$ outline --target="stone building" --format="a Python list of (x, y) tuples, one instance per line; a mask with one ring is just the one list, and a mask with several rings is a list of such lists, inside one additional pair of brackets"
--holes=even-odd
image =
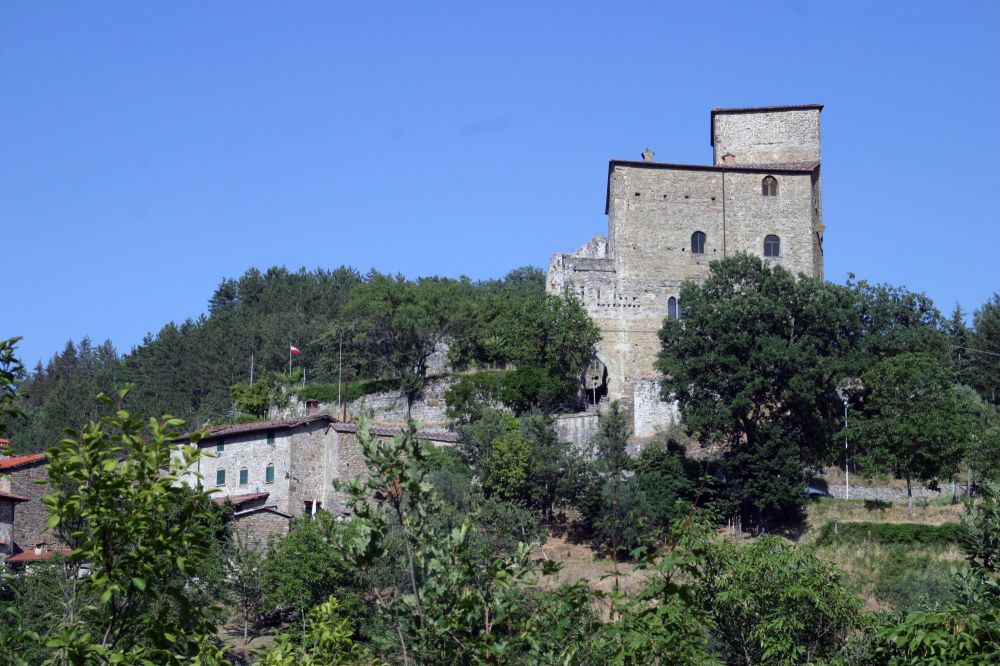
[[(13, 495), (22, 499), (17, 502), (16, 512), (12, 515), (11, 539), (12, 552), (16, 553), (34, 548), (36, 544), (56, 541), (53, 532), (47, 528), (48, 513), (40, 498), (52, 492), (47, 482), (47, 458), (45, 453), (37, 453), (0, 457), (0, 493)], [(0, 535), (0, 541), (5, 540)]]
[[(229, 500), (234, 504), (237, 531), (247, 530), (258, 543), (266, 542), (266, 535), (286, 530), (289, 518), (312, 514), (323, 508), (339, 516), (347, 512), (346, 497), (332, 487), (334, 480), (348, 481), (365, 473), (364, 460), (358, 445), (356, 424), (339, 422), (330, 414), (315, 413), (302, 417), (213, 427), (197, 445), (210, 455), (201, 457), (197, 465), (184, 480), (191, 485), (199, 484), (217, 490), (212, 496), (218, 501)], [(452, 444), (457, 440), (453, 434), (420, 432), (421, 437), (440, 444)], [(390, 438), (399, 432), (399, 428), (371, 426), (371, 432), (381, 438)], [(187, 437), (177, 440), (181, 445), (190, 441)]]
[(684, 309), (679, 297), (681, 283), (706, 279), (710, 262), (738, 253), (754, 254), (796, 273), (823, 277), (823, 233), (820, 170), (820, 105), (774, 107), (715, 109), (710, 114), (710, 142), (713, 149), (712, 165), (698, 165), (657, 162), (648, 147), (639, 161), (613, 159), (609, 162), (606, 201), (608, 236), (597, 236), (575, 252), (554, 254), (547, 273), (547, 290), (551, 293), (570, 293), (578, 296), (602, 333), (594, 362), (584, 377), (588, 396), (596, 407), (616, 399), (633, 414), (635, 436), (645, 438), (678, 419), (675, 407), (660, 400), (654, 363), (660, 347), (657, 334), (665, 317), (681, 317)]

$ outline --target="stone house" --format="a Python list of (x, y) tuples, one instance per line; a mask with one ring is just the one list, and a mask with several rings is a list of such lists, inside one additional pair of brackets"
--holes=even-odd
[(29, 501), (26, 497), (6, 492), (0, 491), (0, 562), (4, 561), (11, 556), (15, 554), (14, 525), (15, 508), (17, 504)]
[[(4, 528), (0, 525), (0, 541), (10, 541), (12, 554), (33, 549), (35, 545), (55, 541), (54, 535), (47, 527), (48, 513), (40, 498), (51, 492), (51, 488), (47, 482), (47, 458), (45, 453), (37, 453), (0, 457), (0, 494), (20, 498), (11, 504), (10, 511), (11, 524), (9, 528), (10, 538), (4, 539), (1, 532)], [(0, 505), (0, 514), (7, 515), (4, 508)], [(17, 503), (16, 512), (12, 504)], [(4, 518), (0, 518), (1, 525)]]
[[(213, 427), (197, 444), (205, 454), (183, 479), (186, 483), (214, 489), (213, 497), (220, 502), (228, 500), (233, 504), (236, 531), (246, 530), (257, 543), (265, 543), (269, 534), (287, 532), (288, 520), (324, 509), (336, 515), (347, 515), (346, 497), (332, 487), (334, 480), (347, 481), (365, 473), (364, 459), (358, 447), (356, 424), (341, 422), (329, 414), (314, 413), (302, 417)], [(454, 434), (421, 432), (419, 436), (439, 444), (452, 444), (457, 440)], [(372, 433), (381, 438), (390, 438), (399, 432), (399, 428), (371, 426)], [(179, 444), (189, 443), (189, 437), (178, 439)]]
[(658, 380), (654, 365), (660, 346), (658, 332), (665, 317), (683, 317), (680, 289), (684, 281), (702, 281), (708, 276), (710, 262), (738, 253), (754, 254), (794, 272), (822, 278), (824, 264), (820, 169), (820, 104), (753, 108), (714, 109), (710, 115), (712, 165), (700, 165), (657, 162), (648, 147), (639, 161), (614, 159), (609, 162), (605, 213), (608, 218), (608, 236), (597, 236), (575, 252), (553, 254), (545, 281), (548, 293), (577, 295), (602, 333), (595, 359), (585, 374), (586, 394), (597, 410), (616, 399), (632, 414), (635, 436), (645, 438), (678, 421), (676, 406), (660, 400)]

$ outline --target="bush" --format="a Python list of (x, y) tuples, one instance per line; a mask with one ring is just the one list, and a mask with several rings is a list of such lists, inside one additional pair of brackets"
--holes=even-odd
[(338, 395), (342, 399), (349, 402), (373, 393), (387, 392), (400, 390), (400, 384), (398, 380), (392, 379), (374, 379), (347, 382), (339, 385), (335, 382), (320, 384), (312, 384), (298, 389), (297, 394), (301, 401), (313, 399), (326, 403), (338, 402)]
[(946, 523), (938, 526), (903, 523), (885, 523), (863, 522), (839, 523), (832, 521), (824, 526), (816, 543), (820, 546), (840, 544), (860, 544), (871, 542), (887, 545), (934, 545), (943, 546), (961, 543), (964, 533), (961, 523)]

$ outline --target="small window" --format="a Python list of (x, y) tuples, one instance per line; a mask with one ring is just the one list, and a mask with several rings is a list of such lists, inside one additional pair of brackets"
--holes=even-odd
[(764, 240), (764, 257), (778, 257), (780, 254), (780, 240), (778, 236), (774, 235), (767, 235)]
[(778, 180), (772, 176), (766, 176), (762, 181), (762, 196), (778, 196)]
[(248, 485), (248, 469), (242, 468), (239, 473), (239, 485), (243, 486)]
[(265, 470), (265, 483), (274, 483), (274, 468), (273, 464), (268, 464)]
[(221, 469), (216, 471), (216, 486), (224, 486), (226, 482), (226, 471)]
[(676, 297), (670, 297), (668, 300), (668, 311), (667, 315), (669, 319), (678, 319), (678, 303)]
[(275, 435), (273, 431), (267, 433), (267, 443), (273, 445), (275, 442)]
[(705, 232), (698, 231), (691, 235), (691, 252), (694, 254), (701, 254), (705, 252), (706, 236)]
[(220, 452), (224, 451), (224, 441), (220, 441), (216, 446), (216, 452)]

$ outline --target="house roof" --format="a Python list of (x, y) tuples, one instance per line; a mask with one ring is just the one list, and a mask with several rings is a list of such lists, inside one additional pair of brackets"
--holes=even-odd
[(34, 454), (26, 454), (8, 457), (4, 458), (0, 458), (0, 471), (4, 471), (18, 468), (27, 465), (39, 462), (45, 461), (47, 457), (45, 453), (36, 453)]
[(238, 518), (245, 517), (252, 514), (265, 511), (275, 514), (290, 520), (292, 516), (278, 510), (276, 505), (266, 505), (248, 509), (234, 513), (234, 518)]
[(213, 498), (214, 502), (221, 505), (226, 503), (228, 501), (233, 504), (234, 508), (238, 509), (245, 504), (258, 500), (269, 498), (269, 492), (261, 492), (263, 493), (258, 493), (220, 497)]
[(747, 173), (806, 174), (818, 170), (821, 162), (815, 161), (784, 162), (761, 164), (707, 165), (701, 165), (677, 163), (651, 162), (630, 160), (613, 159), (609, 161), (605, 213), (609, 213), (611, 176), (617, 166), (652, 169), (727, 173), (725, 172)]
[(0, 500), (8, 500), (16, 502), (21, 502), (30, 501), (30, 498), (6, 492), (0, 491)]
[(72, 553), (72, 549), (62, 548), (49, 550), (40, 554), (36, 554), (33, 550), (27, 550), (6, 559), (6, 563), (21, 563), (45, 560), (53, 557), (57, 555), (61, 555), (67, 557)]
[[(334, 423), (338, 422), (336, 418), (328, 414), (315, 414), (299, 418), (271, 420), (258, 422), (222, 425), (211, 427), (205, 430), (205, 435), (200, 441), (205, 442), (227, 436), (277, 430), (283, 430), (314, 423)], [(174, 440), (180, 442), (190, 440), (192, 433), (187, 433)]]
[(710, 116), (710, 145), (714, 147), (714, 119), (716, 115), (725, 114), (743, 114), (767, 112), (799, 111), (804, 110), (815, 110), (821, 112), (824, 107), (822, 104), (803, 104), (801, 105), (789, 105), (750, 107), (738, 107), (724, 108), (718, 107), (712, 110)]

